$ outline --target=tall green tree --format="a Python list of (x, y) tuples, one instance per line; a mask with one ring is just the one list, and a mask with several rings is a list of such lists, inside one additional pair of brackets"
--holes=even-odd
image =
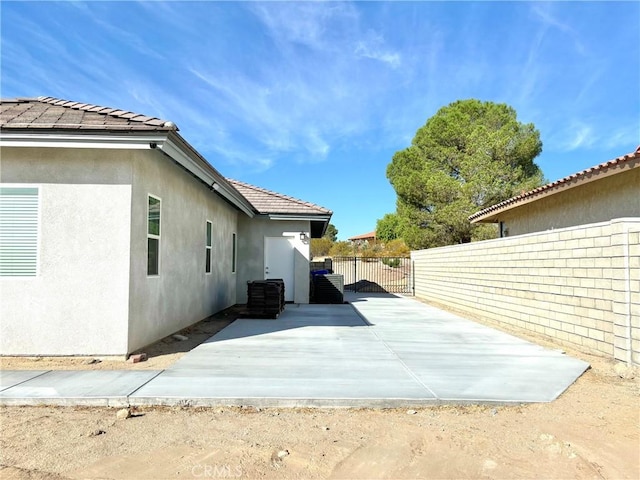
[(337, 241), (338, 229), (332, 224), (328, 224), (327, 228), (323, 237), (328, 239), (332, 242), (336, 242)]
[(396, 239), (400, 237), (399, 222), (397, 214), (393, 213), (388, 213), (383, 216), (383, 218), (377, 221), (376, 230), (376, 239), (383, 242), (388, 242)]
[(533, 161), (543, 149), (539, 133), (533, 124), (519, 123), (514, 109), (507, 105), (470, 99), (455, 102), (442, 108), (417, 131), (411, 146), (396, 153), (387, 169), (387, 176), (397, 194), (397, 213), (400, 235), (412, 249), (432, 247), (469, 242), (477, 238), (488, 238), (490, 226), (474, 226), (468, 220), (468, 215), (542, 184), (544, 180), (541, 170)]

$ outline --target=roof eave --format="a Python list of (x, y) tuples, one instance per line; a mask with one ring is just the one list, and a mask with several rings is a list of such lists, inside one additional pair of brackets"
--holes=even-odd
[(253, 207), (232, 185), (174, 130), (148, 131), (143, 130), (131, 131), (124, 134), (109, 131), (84, 133), (62, 131), (58, 129), (46, 130), (40, 130), (32, 129), (27, 131), (1, 128), (0, 133), (0, 147), (74, 148), (121, 149), (149, 150), (156, 149), (162, 152), (198, 179), (207, 185), (219, 195), (232, 205), (250, 217), (256, 215)]
[(331, 212), (324, 214), (319, 214), (285, 213), (266, 213), (265, 215), (269, 217), (269, 219), (274, 220), (294, 220), (313, 221), (324, 220), (329, 221), (333, 213)]
[(263, 215), (271, 220), (287, 221), (285, 220), (294, 221), (310, 221), (310, 234), (311, 238), (321, 238), (325, 233), (328, 227), (332, 214), (330, 211), (328, 213), (316, 214), (274, 213), (269, 214), (269, 212)]
[(44, 130), (34, 129), (23, 130), (17, 129), (9, 129), (2, 127), (0, 131), (0, 146), (7, 147), (28, 147), (81, 148), (103, 148), (126, 149), (149, 149), (152, 142), (162, 141), (167, 138), (168, 131), (149, 131), (139, 130), (134, 132), (130, 131), (126, 133), (105, 131), (99, 133), (86, 131), (79, 133), (77, 129), (71, 132), (57, 129)]
[(248, 200), (232, 185), (208, 162), (178, 133), (174, 131), (169, 134), (167, 142), (157, 145), (162, 151), (204, 182), (219, 195), (251, 218), (255, 216), (256, 212), (254, 208)]

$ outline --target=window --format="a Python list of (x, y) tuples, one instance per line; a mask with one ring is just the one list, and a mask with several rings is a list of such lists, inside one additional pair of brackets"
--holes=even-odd
[(236, 264), (237, 248), (237, 244), (236, 235), (234, 232), (232, 235), (232, 273), (236, 273)]
[(161, 199), (148, 195), (148, 230), (147, 234), (148, 250), (148, 255), (147, 274), (150, 276), (154, 276), (159, 275), (160, 245), (161, 221)]
[(37, 275), (38, 252), (39, 197), (39, 189), (35, 187), (0, 187), (0, 277), (33, 277)]
[(212, 222), (206, 221), (206, 258), (205, 273), (211, 273), (212, 269)]

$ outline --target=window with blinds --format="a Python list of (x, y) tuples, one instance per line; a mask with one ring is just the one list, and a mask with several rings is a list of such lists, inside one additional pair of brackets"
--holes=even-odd
[(37, 272), (38, 250), (39, 189), (35, 187), (0, 187), (0, 277), (23, 277), (36, 276)]

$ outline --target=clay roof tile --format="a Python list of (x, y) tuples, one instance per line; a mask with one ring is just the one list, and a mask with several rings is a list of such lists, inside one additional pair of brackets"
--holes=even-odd
[(178, 130), (174, 123), (158, 118), (135, 113), (124, 110), (44, 96), (36, 98), (4, 99), (0, 100), (0, 114), (2, 129), (38, 128), (43, 129), (69, 129), (88, 128), (106, 131), (113, 130), (121, 131), (126, 130), (141, 131), (139, 130), (157, 131)]

